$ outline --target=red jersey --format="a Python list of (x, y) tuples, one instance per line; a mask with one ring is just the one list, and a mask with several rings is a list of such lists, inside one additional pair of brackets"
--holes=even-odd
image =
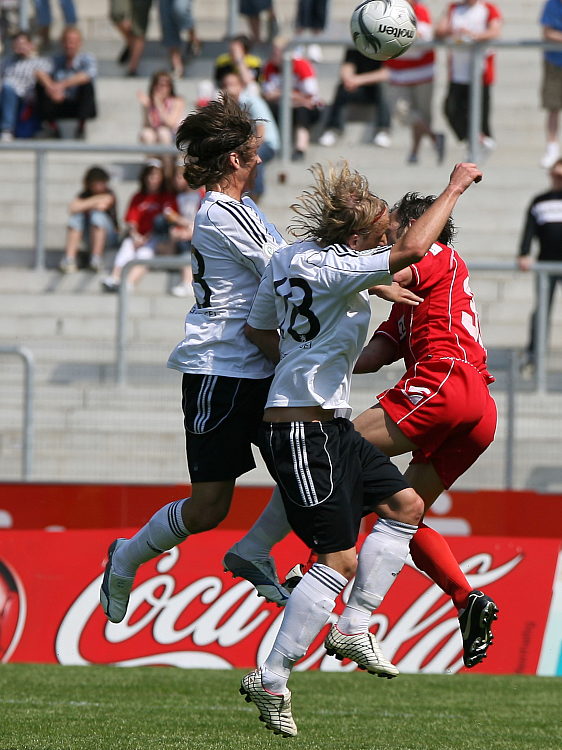
[(155, 217), (163, 212), (164, 208), (170, 207), (177, 212), (178, 209), (175, 195), (167, 192), (153, 194), (143, 193), (139, 193), (134, 194), (131, 200), (125, 218), (125, 222), (134, 224), (138, 232), (143, 235), (149, 234), (152, 230)]
[(435, 242), (421, 261), (410, 266), (413, 276), (409, 289), (425, 300), (416, 307), (395, 303), (388, 319), (379, 326), (375, 334), (386, 335), (397, 344), (399, 352), (397, 359), (404, 357), (407, 369), (424, 360), (450, 358), (469, 363), (477, 369), (489, 383), (494, 381), (486, 369), (486, 352), (481, 339), (479, 319), (469, 284), (468, 270), (463, 258), (452, 248)]

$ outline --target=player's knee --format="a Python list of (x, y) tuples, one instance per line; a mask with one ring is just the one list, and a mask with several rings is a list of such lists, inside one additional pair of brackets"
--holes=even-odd
[(404, 523), (407, 523), (411, 525), (418, 526), (422, 519), (425, 511), (424, 504), (422, 499), (415, 490), (410, 489), (402, 493), (401, 501), (400, 516), (399, 520)]

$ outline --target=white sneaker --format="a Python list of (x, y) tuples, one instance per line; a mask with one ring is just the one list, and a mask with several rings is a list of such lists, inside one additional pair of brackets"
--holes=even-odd
[(320, 45), (316, 43), (313, 43), (307, 46), (307, 56), (310, 61), (318, 63), (322, 62), (323, 58), (323, 54), (322, 49)]
[(2, 142), (6, 143), (11, 142), (14, 140), (14, 136), (11, 131), (2, 131), (0, 135), (0, 142)]
[(266, 728), (283, 737), (297, 736), (297, 727), (292, 717), (291, 704), (291, 693), (288, 689), (282, 694), (273, 694), (263, 687), (262, 680), (262, 670), (258, 668), (245, 676), (241, 681), (240, 694), (244, 696), (247, 702), (254, 702), (260, 713), (260, 720), (265, 723)]
[(74, 259), (70, 259), (65, 256), (62, 259), (59, 264), (59, 269), (62, 273), (66, 274), (73, 273), (77, 271), (77, 265)]
[(108, 550), (108, 558), (100, 590), (100, 602), (106, 616), (111, 622), (118, 623), (124, 619), (126, 613), (129, 600), (130, 592), (133, 586), (134, 578), (121, 576), (117, 575), (112, 569), (112, 561), (113, 555), (120, 545), (127, 540), (123, 538), (118, 538), (110, 546)]
[(360, 668), (380, 677), (391, 678), (398, 676), (400, 671), (389, 661), (385, 658), (375, 637), (372, 633), (368, 632), (350, 635), (344, 634), (333, 624), (324, 643), (327, 653), (334, 656), (339, 660), (346, 658), (356, 662)]
[(391, 145), (391, 139), (389, 135), (386, 131), (380, 131), (373, 137), (373, 144), (378, 147), (383, 148), (389, 148)]
[(173, 296), (183, 298), (188, 296), (192, 291), (192, 287), (190, 283), (183, 283), (183, 282), (171, 288), (170, 292)]
[(558, 159), (560, 155), (560, 151), (559, 144), (553, 142), (547, 144), (545, 153), (541, 159), (540, 163), (541, 167), (546, 169), (550, 169)]
[(119, 291), (120, 283), (113, 278), (114, 277), (109, 276), (102, 280), (101, 284), (104, 291), (113, 293)]
[(337, 133), (333, 130), (327, 130), (319, 137), (318, 143), (322, 146), (327, 147), (331, 147), (335, 145), (337, 141)]
[(101, 271), (103, 267), (103, 258), (99, 255), (91, 255), (89, 262), (89, 269), (97, 273)]
[(280, 584), (273, 558), (271, 556), (266, 560), (247, 560), (239, 555), (236, 543), (226, 554), (223, 560), (223, 565), (225, 572), (231, 572), (234, 577), (240, 577), (250, 582), (256, 589), (257, 593), (268, 601), (277, 604), (280, 608), (285, 606), (291, 593)]

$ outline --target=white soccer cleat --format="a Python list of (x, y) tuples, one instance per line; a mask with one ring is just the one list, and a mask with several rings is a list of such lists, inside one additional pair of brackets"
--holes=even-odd
[(258, 668), (248, 674), (242, 679), (240, 691), (247, 702), (254, 702), (260, 713), (259, 719), (265, 723), (266, 728), (283, 737), (292, 737), (297, 735), (297, 727), (293, 719), (291, 709), (291, 693), (288, 689), (282, 694), (277, 694), (270, 692), (262, 686), (262, 669)]
[(268, 601), (276, 604), (281, 607), (286, 606), (290, 593), (280, 583), (273, 558), (271, 556), (266, 560), (248, 560), (240, 556), (237, 551), (236, 543), (226, 554), (223, 560), (224, 571), (232, 573), (233, 577), (240, 577), (246, 579), (256, 588), (258, 595), (263, 597)]
[(111, 622), (118, 623), (122, 621), (126, 614), (130, 594), (134, 581), (134, 577), (126, 577), (117, 575), (112, 569), (112, 561), (113, 555), (120, 545), (127, 540), (123, 538), (118, 538), (110, 546), (108, 550), (108, 558), (100, 590), (100, 602), (106, 616)]
[(385, 658), (375, 637), (372, 633), (368, 632), (350, 635), (344, 634), (333, 624), (324, 643), (327, 653), (334, 656), (339, 660), (346, 658), (356, 662), (358, 666), (372, 674), (390, 679), (399, 675), (399, 670), (389, 661)]

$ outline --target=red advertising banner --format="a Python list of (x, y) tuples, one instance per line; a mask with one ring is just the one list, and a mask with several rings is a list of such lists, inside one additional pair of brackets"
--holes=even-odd
[[(239, 537), (241, 532), (219, 531), (191, 537), (183, 544), (140, 568), (126, 618), (121, 624), (108, 623), (97, 603), (105, 550), (115, 536), (127, 536), (131, 529), (54, 532), (36, 531), (4, 531), (0, 533), (0, 659), (5, 662), (58, 662), (62, 664), (172, 665), (190, 668), (249, 668), (265, 659), (279, 626), (282, 611), (257, 596), (250, 584), (223, 572), (221, 562), (224, 553)], [(482, 537), (450, 538), (451, 547), (474, 588), (483, 588), (497, 601), (501, 613), (494, 627), (495, 642), (486, 661), (475, 669), (482, 673), (536, 673), (549, 610), (560, 545), (556, 540)], [(371, 622), (386, 655), (404, 672), (456, 672), (462, 669), (462, 646), (456, 613), (449, 599), (423, 574), (407, 565)], [(355, 669), (355, 664), (341, 663), (326, 655), (322, 645), (327, 629), (322, 632), (297, 668), (336, 671)], [(274, 548), (280, 572), (307, 558), (307, 551), (293, 535)], [(525, 591), (524, 606), (516, 592)]]
[[(142, 526), (152, 514), (166, 503), (190, 495), (189, 485), (130, 485), (23, 483), (0, 483), (0, 527), (18, 529), (41, 529), (53, 527), (68, 529), (94, 529)], [(460, 491), (452, 490), (441, 495), (425, 517), (428, 522), (446, 536), (518, 536), (562, 538), (562, 496), (524, 491)], [(271, 497), (272, 487), (236, 486), (231, 511), (220, 529), (248, 529)]]

